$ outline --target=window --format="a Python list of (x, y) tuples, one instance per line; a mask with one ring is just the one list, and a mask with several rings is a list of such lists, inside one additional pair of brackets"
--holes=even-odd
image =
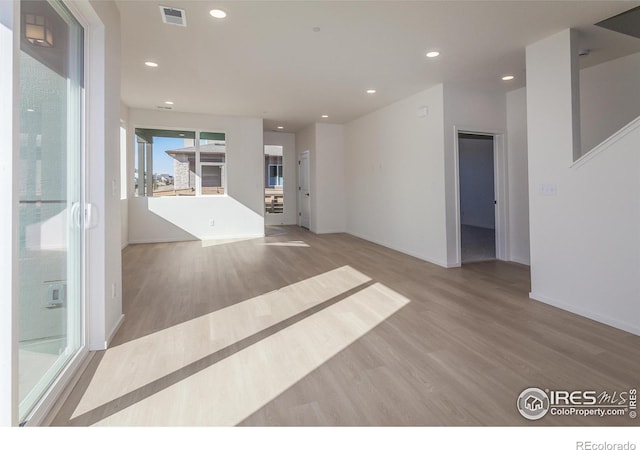
[(226, 142), (224, 133), (200, 132), (176, 130), (136, 129), (135, 173), (135, 195), (160, 197), (173, 196), (219, 195), (225, 194), (226, 178)]
[(127, 131), (125, 126), (123, 122), (121, 122), (120, 133), (120, 153), (121, 175), (120, 198), (125, 200), (128, 196), (127, 157)]
[(217, 195), (224, 194), (226, 189), (226, 172), (225, 168), (226, 162), (226, 146), (225, 135), (222, 133), (201, 132), (199, 141), (200, 159), (200, 172), (201, 185), (200, 190), (201, 195)]
[(283, 146), (265, 145), (265, 212), (271, 214), (276, 214), (283, 213), (284, 209), (284, 201), (283, 188), (284, 184), (283, 169)]
[(282, 164), (269, 164), (268, 167), (269, 187), (282, 187), (283, 183), (282, 168)]

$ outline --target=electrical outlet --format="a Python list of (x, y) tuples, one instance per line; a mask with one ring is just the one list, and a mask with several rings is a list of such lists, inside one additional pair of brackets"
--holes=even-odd
[(213, 227), (215, 226), (215, 221), (214, 219), (210, 219), (209, 224), (212, 228)]
[(65, 306), (66, 296), (66, 284), (62, 281), (56, 281), (54, 282), (45, 282), (47, 289), (45, 301), (45, 308), (57, 308)]

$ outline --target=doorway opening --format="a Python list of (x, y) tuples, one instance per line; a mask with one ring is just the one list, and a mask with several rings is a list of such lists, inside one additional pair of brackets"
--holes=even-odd
[(264, 182), (265, 214), (277, 214), (282, 215), (284, 211), (284, 147), (277, 145), (264, 145)]
[(302, 153), (298, 161), (298, 225), (303, 228), (310, 229), (310, 176), (309, 172), (310, 168), (309, 163), (310, 152), (307, 150)]
[(460, 255), (462, 264), (496, 259), (497, 254), (496, 247), (496, 202), (495, 139), (494, 135), (459, 132), (458, 138), (459, 196), (460, 237)]

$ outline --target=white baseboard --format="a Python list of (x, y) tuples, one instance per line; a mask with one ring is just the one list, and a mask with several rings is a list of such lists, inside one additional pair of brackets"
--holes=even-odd
[(409, 250), (394, 246), (384, 242), (376, 240), (360, 234), (348, 231), (346, 233), (358, 238), (377, 244), (382, 246), (408, 255), (416, 258), (439, 266), (444, 268), (459, 267), (459, 265), (448, 265), (448, 263), (444, 262), (424, 256)]
[(179, 238), (146, 239), (134, 239), (129, 241), (129, 244), (145, 244), (162, 243), (181, 242), (204, 241), (209, 241), (231, 239), (252, 239), (265, 237), (264, 233), (260, 234), (244, 235), (233, 235), (213, 236), (198, 238), (189, 239)]
[(347, 232), (343, 229), (337, 229), (333, 230), (331, 229), (327, 229), (329, 230), (324, 230), (316, 231), (315, 233), (319, 235), (324, 234), (337, 234), (341, 233), (343, 234)]
[(159, 243), (182, 242), (187, 242), (199, 240), (197, 239), (172, 238), (152, 239), (148, 239), (144, 238), (142, 239), (130, 239), (128, 244), (148, 244)]
[(599, 314), (553, 298), (538, 293), (530, 292), (529, 297), (534, 300), (559, 308), (587, 318), (624, 331), (640, 336), (640, 327), (620, 320)]
[(525, 259), (516, 257), (512, 257), (509, 261), (528, 266), (530, 266), (530, 261)]
[(122, 314), (113, 328), (110, 333), (105, 343), (105, 349), (109, 348), (109, 346), (115, 335), (121, 326), (124, 320), (125, 316), (126, 315)]

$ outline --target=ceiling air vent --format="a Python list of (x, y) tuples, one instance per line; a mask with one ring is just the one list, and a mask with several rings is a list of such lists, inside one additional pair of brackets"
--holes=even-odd
[(160, 6), (161, 15), (164, 23), (169, 24), (177, 25), (186, 27), (186, 15), (185, 10), (170, 7)]

